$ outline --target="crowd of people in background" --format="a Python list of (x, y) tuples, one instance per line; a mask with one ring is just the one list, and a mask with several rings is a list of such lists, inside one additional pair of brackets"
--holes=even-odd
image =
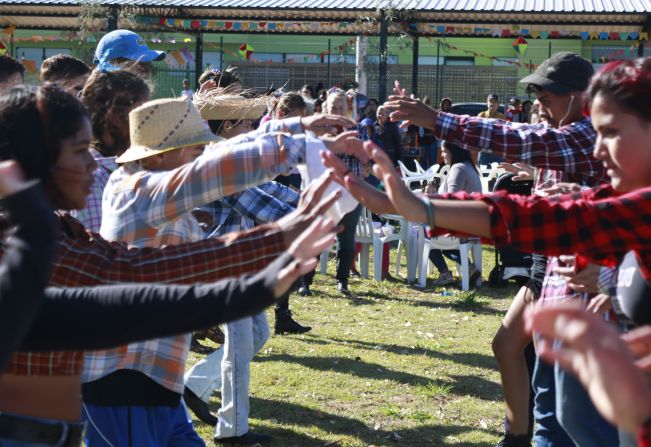
[[(120, 30), (106, 34), (97, 45), (92, 66), (69, 55), (55, 55), (42, 62), (40, 85), (24, 85), (24, 65), (9, 56), (0, 56), (0, 159), (1, 311), (0, 445), (15, 446), (202, 446), (188, 409), (213, 429), (217, 445), (267, 446), (272, 436), (248, 429), (250, 363), (271, 335), (265, 309), (274, 305), (274, 334), (303, 334), (313, 328), (294, 320), (289, 295), (312, 296), (318, 255), (336, 243), (336, 290), (347, 297), (356, 254), (355, 233), (364, 207), (376, 214), (399, 214), (435, 235), (476, 236), (499, 247), (508, 246), (533, 255), (533, 262), (491, 344), (502, 378), (505, 405), (503, 446), (651, 446), (651, 390), (645, 372), (651, 370), (651, 231), (649, 227), (651, 188), (651, 58), (609, 63), (596, 73), (590, 63), (574, 53), (555, 53), (521, 81), (529, 97), (511, 97), (501, 112), (498, 94), (488, 94), (485, 109), (475, 117), (454, 114), (454, 99), (417, 99), (395, 83), (394, 95), (382, 104), (349, 86), (304, 85), (300, 90), (255, 94), (234, 68), (208, 69), (198, 77), (197, 90), (185, 78), (178, 97), (152, 100), (151, 66), (166, 53), (149, 49), (135, 32)], [(478, 167), (496, 162), (514, 182), (533, 181), (533, 194), (485, 193)], [(415, 165), (425, 170), (446, 166), (447, 174), (440, 184), (423, 185), (423, 191), (410, 190), (400, 175)], [(447, 286), (456, 280), (445, 259), (459, 263), (459, 250), (431, 250), (429, 255), (439, 274), (430, 287)], [(199, 349), (205, 334), (222, 345), (186, 371), (189, 349)], [(222, 393), (220, 410), (213, 415), (207, 403), (216, 389)], [(315, 161), (327, 168), (320, 177), (300, 168)], [(471, 267), (470, 284), (477, 284), (482, 272)], [(355, 204), (343, 208), (343, 195)]]

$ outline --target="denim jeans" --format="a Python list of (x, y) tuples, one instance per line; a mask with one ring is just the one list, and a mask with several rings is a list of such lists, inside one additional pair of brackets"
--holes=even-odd
[(450, 271), (445, 261), (443, 256), (444, 256), (456, 263), (461, 263), (460, 250), (446, 250), (434, 249), (429, 251), (429, 258), (440, 273)]
[(224, 325), (225, 342), (221, 348), (207, 356), (199, 362), (185, 374), (185, 385), (199, 397), (207, 403), (214, 390), (221, 387), (222, 404), (218, 414), (219, 421), (215, 429), (215, 436), (220, 438), (244, 435), (248, 430), (250, 364), (251, 360), (264, 345), (270, 335), (268, 322), (265, 313), (262, 312), (252, 317), (248, 317)]
[(83, 417), (88, 423), (86, 435), (84, 440), (87, 447), (131, 446), (166, 447), (205, 447), (205, 443), (194, 430), (192, 420), (187, 413), (182, 401), (177, 407), (159, 406), (148, 407), (136, 406), (117, 406), (113, 407), (84, 404), (83, 409)]
[(617, 428), (608, 423), (597, 411), (583, 385), (571, 374), (563, 370), (556, 364), (554, 370), (557, 394), (556, 405), (556, 413), (559, 423), (579, 447), (607, 447), (620, 445)]
[(560, 425), (556, 417), (556, 396), (554, 367), (544, 362), (537, 356), (534, 370), (532, 384), (535, 392), (534, 405), (534, 417), (535, 421), (533, 441), (535, 447), (575, 447), (574, 443)]
[(354, 210), (344, 215), (338, 224), (344, 227), (343, 231), (336, 236), (338, 244), (337, 255), (337, 264), (336, 279), (340, 282), (347, 283), (354, 255), (355, 247), (355, 241), (356, 229), (362, 209), (362, 205), (358, 205)]
[(424, 169), (427, 169), (433, 165), (437, 163), (438, 157), (438, 145), (436, 142), (432, 144), (423, 144), (421, 147), (421, 164)]

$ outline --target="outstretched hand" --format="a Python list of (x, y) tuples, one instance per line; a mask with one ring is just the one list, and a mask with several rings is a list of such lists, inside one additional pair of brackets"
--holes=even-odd
[(388, 214), (397, 213), (388, 196), (384, 193), (373, 187), (360, 177), (354, 174), (342, 160), (331, 152), (325, 151), (321, 151), (321, 157), (324, 165), (333, 171), (334, 179), (350, 192), (353, 197), (364, 206), (377, 214)]
[(314, 269), (317, 263), (316, 256), (335, 242), (336, 224), (329, 218), (318, 217), (313, 221), (311, 225), (296, 238), (288, 248), (288, 252), (293, 256), (294, 260), (286, 267), (279, 271), (274, 291), (275, 298), (281, 298), (299, 278)]
[(337, 154), (346, 154), (354, 156), (359, 159), (362, 163), (366, 163), (368, 160), (367, 154), (364, 150), (362, 140), (359, 139), (357, 131), (348, 131), (335, 136), (322, 136), (321, 140), (330, 151)]
[(308, 186), (306, 189), (302, 191), (297, 209), (278, 220), (276, 225), (283, 231), (283, 238), (288, 248), (299, 236), (318, 216), (322, 216), (336, 201), (341, 195), (341, 191), (336, 191), (323, 198), (323, 194), (331, 183), (334, 177), (332, 171), (327, 171)]
[(348, 118), (336, 115), (320, 114), (315, 114), (310, 116), (301, 118), (300, 121), (303, 131), (310, 131), (320, 136), (328, 133), (333, 134), (341, 133), (335, 130), (337, 129), (343, 129), (350, 128), (356, 125), (355, 121)]
[(537, 354), (547, 362), (557, 362), (564, 369), (576, 375), (585, 387), (597, 409), (607, 420), (634, 433), (651, 415), (651, 392), (646, 377), (634, 363), (632, 352), (644, 355), (647, 360), (651, 352), (651, 327), (643, 327), (622, 336), (623, 342), (614, 326), (596, 315), (586, 312), (584, 305), (569, 302), (557, 305), (532, 306), (525, 311), (525, 327), (540, 337), (537, 346)]
[(405, 127), (412, 125), (429, 129), (434, 130), (437, 116), (437, 111), (433, 108), (416, 99), (409, 98), (402, 95), (392, 95), (387, 102), (384, 103), (384, 107), (390, 112), (389, 117), (393, 122), (402, 121), (401, 127)]
[(384, 151), (372, 142), (365, 143), (365, 149), (370, 158), (376, 161), (372, 171), (383, 183), (388, 196), (396, 211), (410, 221), (417, 223), (427, 223), (427, 215), (425, 207), (421, 199), (418, 197), (407, 187), (394, 167), (392, 161)]

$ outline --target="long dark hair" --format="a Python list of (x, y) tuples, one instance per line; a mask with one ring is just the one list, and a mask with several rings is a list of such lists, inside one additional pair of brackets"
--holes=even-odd
[(50, 183), (53, 168), (60, 154), (62, 140), (74, 135), (81, 129), (84, 119), (88, 119), (88, 115), (80, 100), (51, 83), (39, 87), (29, 86), (18, 86), (0, 95), (0, 160), (16, 159), (28, 179), (38, 179), (45, 183)]
[(479, 172), (473, 160), (472, 159), (470, 151), (464, 149), (456, 145), (445, 140), (443, 140), (441, 144), (445, 146), (445, 149), (451, 153), (451, 166), (458, 163), (463, 163), (469, 161), (473, 168), (478, 172)]
[[(96, 149), (106, 156), (120, 155), (131, 143), (115, 130), (116, 125), (115, 118), (126, 120), (126, 128), (128, 128), (128, 114), (136, 101), (149, 96), (150, 92), (149, 84), (138, 74), (127, 70), (120, 70), (109, 72), (94, 70), (87, 81), (81, 93), (81, 101), (87, 109), (90, 117)], [(105, 131), (109, 132), (114, 141), (110, 147), (103, 139)]]
[(593, 101), (597, 94), (601, 94), (617, 104), (620, 108), (633, 114), (647, 122), (651, 122), (651, 102), (649, 98), (651, 94), (651, 57), (632, 60), (622, 60), (610, 62), (597, 72), (593, 77), (586, 93), (585, 108), (584, 112), (587, 116)]

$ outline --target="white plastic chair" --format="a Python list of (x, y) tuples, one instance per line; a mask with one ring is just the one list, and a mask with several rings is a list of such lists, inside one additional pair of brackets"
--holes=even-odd
[(482, 255), (482, 247), (479, 240), (472, 238), (463, 240), (455, 237), (441, 236), (433, 238), (425, 237), (424, 228), (420, 227), (419, 240), (421, 243), (421, 257), (419, 271), (419, 286), (423, 288), (426, 287), (426, 283), (429, 265), (429, 253), (431, 249), (450, 250), (460, 250), (460, 263), (462, 286), (463, 291), (469, 290), (470, 286), (470, 264), (469, 257), (471, 251), (474, 268), (481, 273), (476, 285), (478, 287), (481, 283)]
[(396, 277), (400, 275), (402, 256), (404, 252), (407, 259), (407, 281), (412, 283), (415, 279), (419, 261), (418, 238), (418, 234), (411, 229), (415, 226), (401, 215), (385, 214), (381, 216), (388, 220), (397, 222), (400, 227), (398, 234), (398, 246), (395, 261), (394, 270)]
[(491, 181), (495, 179), (504, 172), (505, 169), (499, 168), (499, 163), (495, 162), (490, 165), (483, 165), (479, 167), (480, 178), (482, 185), (482, 192), (485, 193), (491, 192), (489, 185)]
[(408, 169), (404, 163), (400, 160), (397, 161), (401, 174), (402, 177), (414, 177), (418, 176), (422, 173), (417, 170), (418, 171), (412, 171)]

